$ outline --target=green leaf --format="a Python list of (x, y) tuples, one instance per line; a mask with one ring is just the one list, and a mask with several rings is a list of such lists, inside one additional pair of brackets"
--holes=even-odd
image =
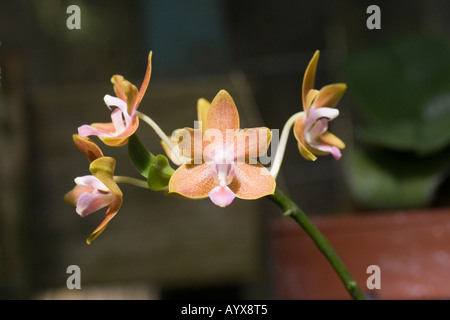
[(155, 156), (150, 152), (146, 148), (139, 139), (136, 134), (129, 137), (128, 144), (128, 149), (129, 157), (132, 163), (138, 172), (143, 176), (147, 178), (149, 174), (151, 166), (154, 161)]
[(372, 149), (368, 150), (353, 150), (347, 158), (347, 176), (351, 192), (356, 200), (370, 209), (399, 209), (429, 206), (439, 186), (448, 173), (450, 161), (450, 150), (431, 156), (422, 157), (410, 152), (402, 152), (388, 151), (381, 149)]
[(434, 36), (425, 36), (421, 35), (393, 41), (353, 55), (342, 66), (342, 80), (347, 83), (348, 89), (346, 95), (351, 98), (357, 111), (367, 122), (360, 137), (363, 142), (370, 144), (395, 150), (416, 152), (423, 155), (438, 152), (450, 145), (450, 77), (450, 43), (445, 39)]
[(160, 155), (155, 156), (149, 167), (149, 171), (148, 178), (147, 182), (150, 189), (154, 191), (160, 191), (166, 189), (168, 185), (170, 178), (174, 172), (174, 170), (170, 165), (168, 159), (164, 155), (158, 154)]

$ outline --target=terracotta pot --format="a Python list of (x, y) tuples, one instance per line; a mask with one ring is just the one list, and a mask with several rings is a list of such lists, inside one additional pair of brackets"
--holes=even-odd
[[(324, 217), (312, 219), (316, 225), (329, 240), (367, 297), (374, 299), (450, 299), (450, 207), (419, 211), (405, 211), (370, 214), (357, 214), (340, 217)], [(269, 230), (271, 236), (270, 245), (271, 273), (275, 295), (274, 299), (351, 299), (337, 275), (323, 255), (306, 233), (291, 219), (286, 217), (282, 220), (271, 222)], [(368, 266), (379, 266), (379, 279), (380, 289), (369, 289), (367, 285), (368, 277), (370, 284), (374, 284), (374, 270), (368, 272)]]

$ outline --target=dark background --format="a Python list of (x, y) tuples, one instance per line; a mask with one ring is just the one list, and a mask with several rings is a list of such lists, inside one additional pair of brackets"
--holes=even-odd
[[(450, 5), (447, 1), (237, 1), (185, 0), (163, 1), (85, 1), (33, 0), (0, 1), (1, 125), (0, 298), (162, 298), (191, 297), (274, 298), (271, 280), (268, 225), (272, 219), (283, 219), (280, 210), (266, 199), (255, 201), (237, 201), (225, 209), (216, 208), (209, 200), (194, 201), (170, 198), (162, 194), (123, 185), (124, 205), (104, 233), (89, 247), (84, 241), (103, 218), (100, 212), (81, 220), (72, 207), (63, 201), (64, 193), (72, 189), (74, 177), (88, 174), (86, 159), (73, 144), (71, 136), (81, 124), (109, 121), (109, 112), (102, 101), (104, 94), (113, 94), (110, 76), (120, 73), (139, 87), (144, 75), (148, 51), (153, 50), (153, 69), (151, 81), (139, 110), (150, 116), (168, 133), (179, 127), (190, 126), (196, 115), (196, 100), (201, 97), (211, 100), (220, 89), (227, 89), (236, 101), (241, 117), (242, 127), (264, 126), (281, 129), (288, 118), (301, 110), (301, 85), (304, 71), (315, 50), (321, 51), (316, 82), (317, 89), (329, 83), (346, 81), (342, 68), (353, 56), (412, 36), (431, 35), (448, 42)], [(354, 125), (362, 121), (350, 85), (339, 106), (341, 116), (330, 124), (331, 131), (348, 143), (341, 160), (323, 157), (313, 163), (301, 159), (292, 134), (277, 184), (311, 216), (351, 214), (372, 209), (357, 200), (351, 191), (345, 172), (346, 155), (359, 140)], [(118, 158), (118, 174), (137, 176), (127, 157), (126, 148), (109, 148), (99, 143), (104, 153)], [(73, 264), (81, 267), (82, 290), (76, 292), (66, 289), (66, 267)], [(381, 10), (381, 30), (369, 30), (366, 26), (367, 6), (377, 4)], [(158, 138), (142, 122), (138, 134), (153, 153), (161, 153)], [(81, 8), (81, 30), (68, 30), (66, 8), (73, 3)], [(448, 205), (448, 178), (443, 178), (428, 206)]]

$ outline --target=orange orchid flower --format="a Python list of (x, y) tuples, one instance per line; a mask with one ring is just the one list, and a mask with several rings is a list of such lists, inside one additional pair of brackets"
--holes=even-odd
[(276, 183), (274, 179), (266, 168), (254, 159), (266, 153), (271, 140), (271, 130), (265, 127), (239, 130), (240, 121), (238, 111), (232, 98), (227, 91), (221, 90), (210, 104), (204, 99), (199, 100), (198, 109), (198, 118), (203, 121), (198, 129), (187, 128), (179, 130), (178, 134), (184, 138), (176, 147), (185, 159), (190, 159), (189, 163), (182, 164), (172, 176), (169, 182), (169, 193), (176, 193), (189, 198), (197, 199), (209, 197), (213, 203), (221, 207), (231, 204), (235, 197), (243, 199), (256, 199), (274, 193)]
[(97, 136), (106, 144), (110, 146), (121, 146), (127, 143), (128, 139), (137, 129), (139, 125), (139, 119), (137, 113), (137, 109), (147, 89), (151, 74), (151, 63), (152, 51), (148, 56), (148, 63), (146, 73), (142, 84), (140, 90), (120, 75), (114, 75), (111, 79), (117, 98), (106, 94), (103, 99), (109, 109), (113, 106), (118, 107), (112, 111), (111, 115), (112, 123), (94, 123), (90, 125), (83, 125), (78, 128), (78, 134), (82, 137), (93, 136)]
[(90, 162), (90, 171), (93, 174), (75, 178), (76, 186), (64, 196), (65, 201), (76, 206), (76, 211), (82, 218), (105, 207), (108, 207), (104, 219), (88, 238), (87, 243), (89, 244), (103, 232), (109, 222), (117, 213), (121, 206), (123, 197), (122, 193), (113, 178), (114, 177), (115, 159), (110, 157), (105, 157), (99, 147), (93, 141), (86, 137), (81, 137), (78, 135), (73, 135), (73, 139), (76, 145), (86, 156)]
[(328, 123), (339, 115), (339, 110), (335, 108), (344, 93), (346, 89), (346, 84), (340, 83), (328, 85), (319, 90), (314, 89), (315, 76), (319, 57), (319, 51), (316, 51), (307, 68), (304, 75), (302, 93), (302, 100), (304, 113), (296, 120), (293, 131), (298, 143), (298, 147), (301, 154), (306, 160), (316, 160), (316, 155), (324, 155), (331, 154), (336, 160), (341, 157), (341, 149), (345, 148), (345, 144), (337, 137), (328, 131)]

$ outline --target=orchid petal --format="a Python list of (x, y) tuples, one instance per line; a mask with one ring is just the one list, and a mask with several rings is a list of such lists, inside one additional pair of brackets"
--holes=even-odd
[(305, 126), (307, 131), (311, 130), (312, 126), (315, 126), (317, 121), (323, 119), (325, 119), (327, 123), (332, 120), (336, 118), (339, 114), (339, 110), (334, 108), (329, 108), (324, 107), (320, 108), (311, 108), (307, 117), (306, 116), (306, 121)]
[(122, 83), (124, 81), (124, 77), (120, 75), (115, 75), (111, 77), (111, 82), (113, 85), (114, 91), (117, 97), (122, 100), (125, 101), (127, 100)]
[(124, 91), (127, 98), (126, 100), (127, 104), (127, 110), (126, 114), (133, 115), (139, 104), (138, 105), (139, 93), (137, 87), (128, 81), (124, 79), (122, 86), (123, 84)]
[(102, 157), (91, 162), (89, 169), (93, 175), (97, 178), (112, 192), (117, 195), (122, 196), (122, 193), (120, 189), (117, 185), (113, 178), (114, 176), (115, 163), (116, 163), (115, 159), (111, 157)]
[(139, 105), (146, 91), (151, 77), (152, 67), (152, 61), (151, 63), (152, 55), (152, 51), (150, 51), (148, 56), (148, 60), (146, 72), (142, 83), (137, 96), (136, 106), (132, 109), (135, 111)]
[(110, 193), (110, 194), (84, 192), (78, 199), (76, 207), (76, 211), (82, 218), (105, 207), (109, 205), (113, 199), (114, 195)]
[(85, 175), (87, 176), (83, 176), (75, 178), (74, 180), (76, 184), (82, 186), (91, 187), (97, 190), (99, 190), (109, 192), (109, 190), (104, 183), (99, 180), (99, 179), (92, 175)]
[(334, 146), (340, 149), (344, 149), (345, 147), (345, 143), (339, 138), (333, 134), (327, 131), (328, 132), (324, 132), (319, 138), (320, 141), (325, 144), (332, 146)]
[(347, 87), (345, 83), (336, 83), (338, 84), (333, 84), (325, 86), (320, 90), (316, 98), (313, 103), (312, 107), (317, 109), (325, 107), (330, 108), (334, 108), (337, 104), (343, 95)]
[(221, 90), (215, 97), (211, 103), (207, 118), (207, 129), (217, 129), (221, 131), (223, 135), (227, 134), (228, 129), (235, 130), (239, 129), (239, 115), (235, 104), (232, 98), (227, 91)]
[(327, 131), (328, 127), (328, 120), (324, 118), (319, 118), (313, 125), (309, 130), (305, 132), (305, 139), (308, 143), (312, 145), (312, 142), (317, 140), (320, 136), (322, 134)]
[(236, 196), (230, 189), (228, 186), (218, 186), (209, 192), (209, 197), (214, 204), (220, 207), (225, 207), (232, 203)]
[(262, 156), (266, 153), (269, 147), (272, 137), (272, 133), (270, 129), (265, 127), (258, 128), (253, 128), (240, 130), (236, 136), (236, 157), (240, 163), (245, 162), (244, 160), (250, 157), (254, 157), (254, 158)]
[(319, 90), (313, 89), (311, 89), (308, 93), (306, 99), (306, 105), (304, 107), (305, 110), (308, 115), (308, 113), (309, 109), (312, 104), (314, 100), (317, 96), (319, 94)]
[(79, 198), (83, 193), (87, 192), (91, 192), (95, 189), (91, 186), (75, 185), (75, 187), (64, 195), (64, 200), (68, 203), (72, 205), (76, 206)]
[(274, 193), (276, 185), (276, 183), (273, 177), (267, 169), (259, 163), (255, 164), (238, 164), (235, 165), (234, 178), (228, 186), (236, 195), (236, 197), (243, 199), (257, 199)]
[(90, 162), (98, 158), (103, 157), (103, 154), (101, 150), (92, 140), (87, 137), (81, 137), (80, 135), (74, 134), (73, 136), (73, 140), (76, 146), (83, 152)]
[(294, 130), (294, 135), (298, 143), (298, 147), (299, 151), (301, 154), (306, 160), (314, 161), (318, 158), (307, 148), (304, 135), (305, 121), (305, 116), (303, 115), (295, 122), (293, 132)]
[(339, 148), (325, 144), (317, 142), (314, 142), (310, 144), (314, 148), (326, 154), (330, 153), (336, 159), (340, 159), (341, 157), (341, 153), (339, 149)]
[(304, 159), (311, 161), (313, 161), (317, 160), (317, 158), (306, 146), (299, 142), (298, 144), (298, 148), (300, 153)]
[[(128, 142), (128, 138), (133, 134), (134, 134), (137, 129), (139, 125), (139, 117), (133, 117), (130, 124), (126, 127), (124, 131), (118, 135), (112, 134), (103, 134), (98, 136), (106, 145), (111, 146), (120, 146), (124, 145)], [(95, 128), (112, 128), (109, 130), (115, 131), (114, 125), (111, 123), (96, 123), (91, 126)]]
[(111, 117), (113, 125), (114, 125), (115, 131), (114, 135), (120, 135), (125, 129), (124, 121), (122, 115), (124, 114), (118, 108), (111, 113)]
[(103, 123), (99, 124), (96, 125), (100, 125), (97, 128), (92, 125), (83, 125), (78, 128), (78, 135), (82, 137), (95, 136), (105, 136), (109, 135), (112, 136), (115, 129), (112, 123)]
[(185, 162), (190, 162), (195, 161), (196, 165), (197, 164), (201, 163), (204, 148), (207, 146), (208, 142), (203, 143), (203, 137), (202, 133), (200, 129), (184, 128), (174, 131), (170, 139), (178, 149), (181, 155), (185, 158)]
[(116, 97), (111, 96), (109, 95), (105, 95), (104, 97), (104, 101), (105, 103), (108, 107), (115, 106), (122, 112), (123, 116), (124, 117), (127, 124), (130, 122), (131, 117), (129, 113), (128, 114), (127, 104), (126, 102)]
[(206, 129), (207, 122), (207, 118), (211, 105), (206, 99), (205, 99), (202, 98), (197, 101), (197, 109), (198, 121), (200, 121), (202, 126), (202, 131), (205, 131)]
[(190, 198), (198, 199), (207, 197), (209, 192), (216, 186), (215, 179), (215, 170), (212, 164), (204, 163), (205, 164), (193, 165), (182, 165), (177, 169), (170, 179), (168, 187), (170, 193), (177, 193), (183, 196)]
[(136, 87), (122, 76), (120, 75), (114, 75), (111, 79), (111, 81), (114, 86), (114, 90), (119, 100), (123, 101), (127, 107), (124, 112), (131, 114), (137, 105), (138, 91)]
[(314, 88), (315, 79), (317, 66), (319, 58), (319, 50), (317, 50), (314, 54), (310, 62), (309, 63), (304, 75), (303, 81), (302, 92), (302, 100), (304, 111), (306, 111), (309, 106), (309, 104), (307, 104), (307, 94), (308, 94), (310, 90)]
[[(168, 157), (175, 165), (179, 166), (182, 164), (179, 160), (178, 158), (170, 147), (163, 141), (161, 141), (161, 146), (162, 144), (163, 149)], [(178, 148), (175, 144), (174, 147), (174, 148)]]
[(88, 238), (87, 241), (88, 245), (89, 244), (101, 234), (105, 229), (110, 221), (117, 213), (121, 206), (122, 202), (122, 197), (120, 196), (115, 196), (109, 206), (106, 212), (104, 220), (101, 223), (93, 232)]

